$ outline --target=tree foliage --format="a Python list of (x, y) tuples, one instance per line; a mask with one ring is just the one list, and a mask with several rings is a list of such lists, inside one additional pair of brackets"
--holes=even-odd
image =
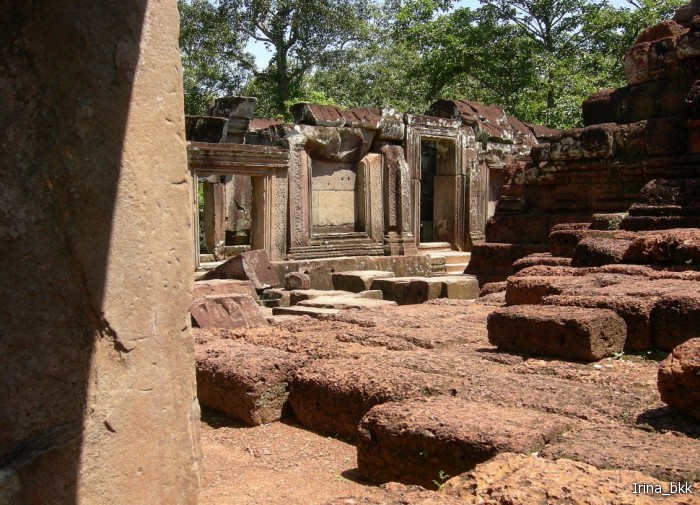
[[(643, 29), (671, 15), (685, 0), (628, 0), (626, 7), (615, 7), (605, 0), (480, 0), (479, 8), (455, 8), (454, 0), (318, 0), (221, 0), (217, 8), (205, 0), (179, 0), (183, 17), (182, 51), (185, 64), (186, 99), (191, 104), (233, 90), (258, 97), (258, 115), (286, 116), (290, 105), (299, 100), (351, 107), (392, 106), (403, 111), (421, 113), (438, 98), (463, 98), (503, 106), (508, 113), (530, 122), (557, 127), (575, 126), (581, 122), (581, 102), (595, 90), (624, 85), (621, 58)], [(251, 55), (244, 50), (248, 41), (264, 44), (273, 56), (264, 68), (258, 68)]]

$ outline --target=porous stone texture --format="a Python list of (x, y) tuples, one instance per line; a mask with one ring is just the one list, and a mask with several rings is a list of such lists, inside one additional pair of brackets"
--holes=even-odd
[[(621, 470), (602, 470), (590, 465), (565, 459), (552, 461), (524, 454), (502, 453), (489, 461), (479, 465), (472, 471), (450, 479), (441, 490), (441, 494), (459, 499), (461, 504), (527, 505), (539, 503), (557, 505), (651, 505), (659, 503), (657, 497), (634, 492), (634, 484), (660, 485), (667, 490), (668, 484), (637, 471)], [(688, 503), (684, 497), (678, 496), (662, 502), (677, 505)]]
[(380, 307), (397, 306), (396, 302), (380, 299), (362, 298), (358, 296), (322, 296), (298, 302), (298, 307), (312, 307), (336, 309), (344, 310), (349, 309), (367, 309)]
[(542, 253), (538, 254), (533, 254), (520, 259), (513, 263), (513, 268), (516, 273), (526, 268), (534, 266), (570, 266), (571, 261), (569, 257), (563, 257), (555, 256), (550, 253)]
[(270, 263), (267, 254), (264, 250), (255, 250), (240, 254), (223, 263), (203, 276), (200, 280), (225, 279), (251, 280), (256, 290), (261, 290), (281, 284), (275, 270)]
[(700, 338), (694, 338), (676, 347), (668, 358), (661, 363), (658, 376), (658, 387), (662, 401), (677, 410), (700, 420)]
[(268, 324), (255, 300), (247, 295), (221, 295), (219, 296), (209, 296), (194, 301), (190, 310), (194, 324), (201, 328), (228, 328), (253, 327)]
[(638, 471), (663, 481), (700, 481), (700, 441), (674, 433), (663, 434), (614, 426), (596, 426), (594, 427), (577, 429), (561, 435), (556, 442), (549, 445), (540, 453), (543, 458), (554, 459), (564, 458), (589, 464), (601, 469), (617, 469)]
[(612, 311), (601, 309), (586, 309), (575, 307), (519, 305), (497, 309), (488, 318), (489, 341), (501, 350), (577, 360), (598, 360), (622, 351), (626, 336), (625, 321)]
[(214, 279), (216, 280), (198, 281), (194, 282), (193, 297), (194, 300), (208, 296), (228, 295), (232, 294), (247, 295), (253, 298), (257, 298), (257, 294), (251, 281), (241, 280), (232, 280)]
[(334, 289), (347, 291), (357, 293), (373, 289), (372, 286), (374, 280), (378, 279), (395, 277), (394, 273), (390, 271), (379, 271), (368, 270), (364, 271), (355, 271), (332, 273), (332, 281)]
[(488, 243), (486, 244), (480, 244), (474, 247), (469, 264), (465, 270), (465, 274), (473, 275), (477, 277), (481, 285), (491, 282), (502, 282), (515, 273), (513, 266), (514, 262), (532, 254), (549, 252), (547, 245), (529, 244), (518, 244)]
[(686, 293), (680, 292), (663, 296), (656, 302), (650, 316), (650, 322), (654, 338), (655, 345), (662, 350), (671, 351), (677, 346), (688, 340), (700, 337), (700, 283), (696, 286), (691, 285)]
[(189, 180), (184, 133), (177, 8), (175, 0), (107, 2), (64, 0), (41, 3), (20, 0), (0, 3), (0, 75), (0, 164), (0, 241), (2, 245), (0, 287), (5, 301), (0, 321), (2, 405), (0, 412), (0, 474), (13, 476), (14, 503), (100, 503), (123, 504), (148, 503), (196, 504), (197, 500), (199, 407), (196, 401), (193, 345), (188, 324), (193, 265)]
[(325, 316), (338, 314), (341, 309), (329, 308), (310, 307), (296, 306), (289, 307), (273, 307), (273, 316), (283, 316), (287, 315), (292, 316), (307, 316), (315, 318)]
[(209, 407), (220, 411), (251, 426), (269, 423), (280, 419), (289, 413), (285, 409), (288, 393), (288, 385), (294, 373), (306, 361), (304, 356), (262, 346), (256, 346), (243, 342), (221, 339), (197, 346), (196, 359), (197, 390), (200, 403)]
[(360, 361), (344, 359), (313, 362), (298, 371), (292, 383), (289, 400), (298, 421), (303, 425), (315, 431), (343, 437), (350, 440), (356, 440), (358, 423), (373, 406), (390, 401), (426, 395), (432, 395), (448, 391), (451, 382), (443, 377), (410, 370), (371, 360)]
[(306, 274), (302, 272), (291, 272), (286, 274), (284, 278), (284, 285), (285, 289), (290, 291), (295, 290), (309, 290), (311, 287), (311, 281), (310, 277)]
[(569, 421), (556, 415), (521, 409), (512, 409), (447, 397), (386, 403), (373, 408), (360, 421), (358, 445), (358, 471), (363, 478), (378, 483), (394, 481), (434, 488), (441, 470), (448, 475), (456, 475), (469, 470), (503, 452), (532, 453), (540, 450), (557, 435), (569, 429)]

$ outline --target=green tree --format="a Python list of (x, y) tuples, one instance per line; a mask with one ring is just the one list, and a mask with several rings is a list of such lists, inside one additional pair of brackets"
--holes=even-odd
[(366, 36), (366, 22), (371, 15), (371, 0), (221, 0), (221, 13), (226, 17), (230, 31), (239, 35), (246, 41), (251, 39), (263, 43), (272, 53), (272, 58), (265, 70), (259, 71), (250, 59), (241, 54), (232, 54), (233, 58), (253, 74), (256, 88), (274, 92), (269, 103), (269, 109), (262, 108), (261, 112), (270, 115), (285, 115), (287, 104), (303, 94), (304, 81), (314, 67), (320, 63), (329, 52), (344, 48)]
[(223, 95), (238, 94), (249, 75), (246, 68), (237, 62), (246, 58), (252, 60), (252, 56), (246, 53), (244, 42), (236, 33), (229, 30), (225, 17), (207, 0), (177, 0), (181, 18), (181, 27), (179, 40), (183, 67), (183, 76), (185, 107), (186, 113), (192, 115), (203, 115), (214, 98)]

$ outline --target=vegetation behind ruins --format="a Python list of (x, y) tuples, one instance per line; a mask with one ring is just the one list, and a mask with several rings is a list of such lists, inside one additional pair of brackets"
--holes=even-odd
[[(187, 114), (205, 114), (210, 101), (217, 96), (239, 94), (259, 97), (256, 115), (287, 118), (289, 105), (301, 101), (335, 104), (344, 107), (392, 106), (401, 111), (421, 113), (438, 98), (463, 98), (503, 106), (507, 112), (524, 120), (554, 127), (569, 127), (581, 124), (580, 104), (592, 91), (624, 85), (621, 57), (643, 29), (669, 16), (686, 0), (627, 0), (627, 6), (615, 7), (606, 0), (480, 0), (480, 8), (455, 7), (454, 0), (178, 0), (182, 21), (180, 42), (184, 68), (185, 106)], [(245, 47), (252, 40), (264, 44), (271, 53), (270, 60), (262, 69)]]

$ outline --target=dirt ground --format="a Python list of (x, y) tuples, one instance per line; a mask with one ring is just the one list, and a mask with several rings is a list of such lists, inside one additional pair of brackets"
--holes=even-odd
[[(218, 338), (241, 339), (251, 343), (307, 354), (313, 360), (350, 356), (463, 381), (465, 394), (478, 395), (489, 403), (532, 408), (564, 415), (585, 427), (608, 427), (625, 436), (624, 430), (681, 436), (680, 442), (700, 443), (700, 422), (670, 411), (660, 400), (656, 388), (659, 355), (621, 356), (592, 363), (575, 363), (518, 356), (499, 352), (487, 342), (486, 316), (503, 301), (496, 298), (468, 303), (443, 300), (422, 305), (346, 312), (329, 320), (289, 319), (264, 329), (194, 332), (199, 343)], [(204, 466), (200, 503), (204, 505), (320, 505), (339, 497), (377, 495), (379, 489), (361, 483), (357, 477), (356, 447), (340, 440), (316, 434), (297, 425), (293, 419), (253, 428), (246, 427), (213, 411), (203, 409), (202, 438)], [(673, 447), (672, 451), (682, 467), (684, 455)], [(624, 462), (626, 455), (621, 454), (614, 457)], [(610, 447), (612, 453), (622, 447)]]
[(204, 411), (202, 423), (202, 446), (204, 458), (203, 482), (200, 498), (200, 505), (320, 505), (334, 498), (370, 493), (373, 489), (356, 481), (356, 450), (354, 446), (330, 437), (319, 436), (290, 422), (279, 422), (253, 428), (246, 427), (211, 411)]

